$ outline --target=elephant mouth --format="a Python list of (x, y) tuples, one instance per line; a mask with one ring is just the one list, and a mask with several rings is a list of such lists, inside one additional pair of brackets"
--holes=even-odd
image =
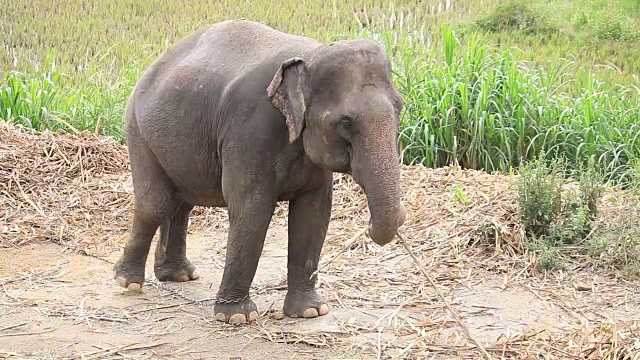
[(353, 158), (352, 150), (352, 146), (349, 144), (347, 147), (344, 157), (344, 162), (345, 170), (344, 168), (346, 174), (352, 175), (352, 166), (351, 161)]

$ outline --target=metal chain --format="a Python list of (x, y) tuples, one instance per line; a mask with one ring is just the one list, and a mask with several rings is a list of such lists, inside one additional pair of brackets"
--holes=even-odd
[(87, 252), (83, 250), (78, 250), (79, 253), (85, 256), (91, 257), (113, 265), (116, 263), (112, 261)]
[(232, 300), (221, 299), (217, 299), (213, 302), (216, 304), (236, 304), (246, 300), (249, 298), (249, 294), (248, 294), (243, 297), (238, 299)]

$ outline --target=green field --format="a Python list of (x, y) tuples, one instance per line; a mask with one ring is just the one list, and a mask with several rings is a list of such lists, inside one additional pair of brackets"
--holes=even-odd
[(0, 0), (0, 31), (3, 35), (0, 51), (0, 117), (37, 129), (93, 130), (123, 140), (122, 116), (130, 90), (147, 65), (180, 37), (207, 24), (230, 18), (250, 18), (287, 31), (308, 35), (324, 41), (358, 37), (380, 39), (392, 57), (395, 70), (394, 78), (405, 99), (401, 136), (404, 162), (440, 166), (456, 162), (464, 167), (508, 171), (544, 151), (551, 157), (562, 154), (575, 169), (592, 156), (612, 184), (627, 184), (636, 177), (640, 166), (640, 28), (640, 3), (635, 0), (557, 0), (525, 2), (504, 0), (398, 1), (361, 0), (356, 2), (338, 1), (195, 0), (187, 2), (172, 0), (57, 1), (35, 0), (27, 2)]

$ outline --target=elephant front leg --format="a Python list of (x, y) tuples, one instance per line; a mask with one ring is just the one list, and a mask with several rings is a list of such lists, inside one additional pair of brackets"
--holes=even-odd
[(235, 324), (257, 320), (258, 314), (256, 304), (249, 298), (249, 290), (257, 269), (258, 263), (263, 247), (268, 226), (274, 211), (276, 202), (257, 194), (253, 194), (241, 201), (236, 200), (231, 202), (229, 209), (230, 227), (226, 255), (225, 269), (214, 307), (215, 318), (220, 321)]
[(325, 185), (321, 188), (306, 193), (290, 201), (289, 218), (288, 265), (288, 291), (285, 299), (283, 312), (286, 316), (311, 318), (327, 314), (329, 309), (325, 299), (316, 292), (315, 287), (318, 275), (311, 276), (317, 269), (322, 248), (327, 231), (331, 213), (332, 193), (332, 178), (330, 173)]

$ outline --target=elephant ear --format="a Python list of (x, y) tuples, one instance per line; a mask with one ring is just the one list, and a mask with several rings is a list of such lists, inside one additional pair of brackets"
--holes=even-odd
[(294, 57), (283, 62), (276, 73), (267, 89), (267, 93), (271, 102), (285, 117), (289, 135), (289, 142), (291, 143), (297, 139), (300, 135), (304, 126), (304, 121), (306, 108), (305, 101), (305, 91), (307, 70), (306, 65), (301, 58)]

